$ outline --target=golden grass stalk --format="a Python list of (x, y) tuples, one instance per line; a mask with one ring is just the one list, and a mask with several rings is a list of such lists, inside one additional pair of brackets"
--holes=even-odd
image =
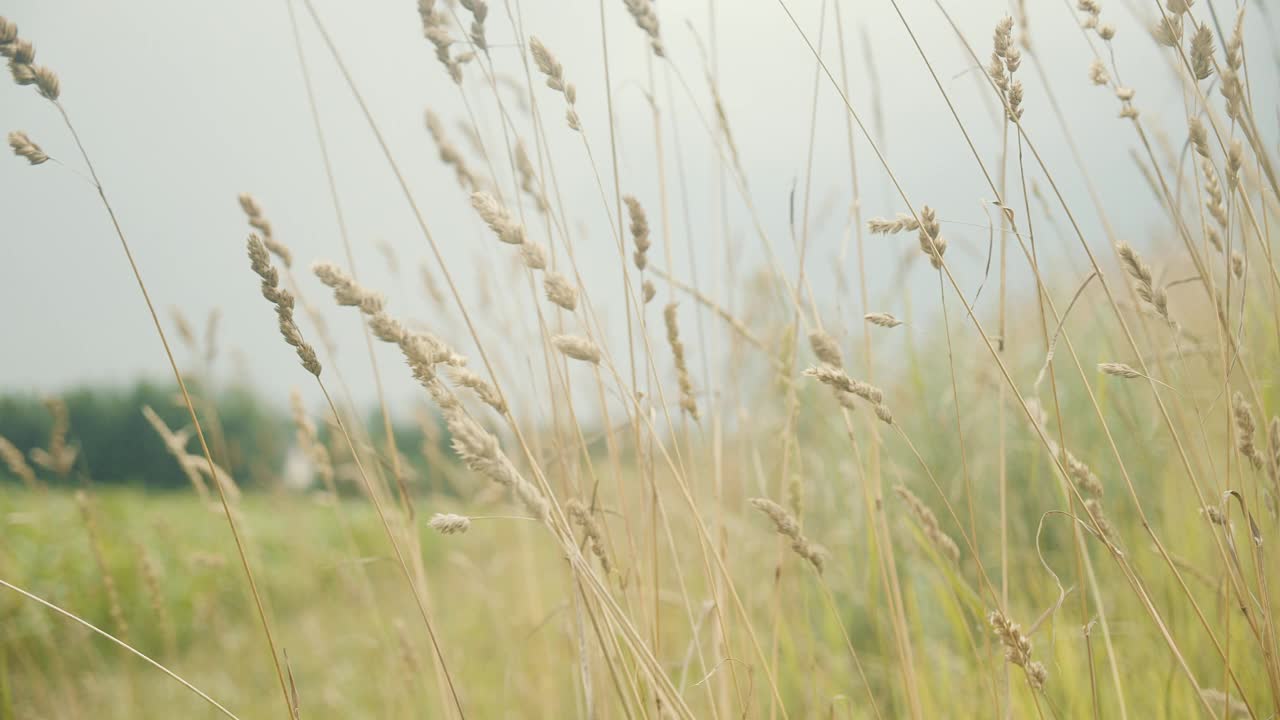
[(613, 572), (613, 565), (610, 560), (604, 544), (604, 539), (599, 525), (591, 512), (584, 503), (574, 497), (566, 503), (564, 508), (570, 519), (582, 529), (588, 545), (591, 551), (598, 559), (602, 569), (607, 576)]
[(998, 611), (991, 611), (988, 616), (988, 621), (996, 635), (1005, 647), (1006, 662), (1023, 668), (1032, 687), (1037, 690), (1042, 690), (1047, 679), (1047, 671), (1041, 662), (1030, 660), (1033, 646), (1030, 638), (1021, 632), (1020, 626)]

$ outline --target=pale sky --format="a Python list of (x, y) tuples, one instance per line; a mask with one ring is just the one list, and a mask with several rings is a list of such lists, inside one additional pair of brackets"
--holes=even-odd
[[(307, 298), (323, 310), (341, 349), (337, 363), (359, 399), (372, 398), (372, 382), (354, 311), (338, 308), (306, 268), (316, 259), (341, 260), (342, 254), (284, 0), (226, 2), (10, 0), (3, 11), (62, 80), (62, 97), (101, 175), (168, 328), (173, 305), (199, 325), (212, 307), (221, 309), (222, 374), (244, 374), (281, 402), (290, 386), (313, 387), (281, 339), (244, 256), (245, 224), (235, 196), (251, 191), (293, 253)], [(52, 391), (87, 382), (125, 383), (140, 377), (167, 377), (167, 365), (118, 243), (55, 109), (31, 90), (0, 82), (2, 130), (22, 129), (65, 165), (32, 167), (9, 155), (0, 162), (0, 304), (3, 314), (0, 391)], [(399, 160), (467, 302), (484, 309), (481, 332), (491, 346), (515, 349), (500, 361), (508, 382), (520, 383), (530, 372), (520, 342), (533, 328), (527, 288), (510, 282), (513, 253), (483, 228), (423, 127), (423, 110), (433, 107), (474, 168), (485, 167), (459, 129), (468, 119), (459, 94), (431, 53), (412, 0), (314, 1)], [(852, 101), (868, 122), (883, 116), (886, 157), (914, 203), (937, 207), (964, 283), (974, 289), (981, 278), (990, 192), (889, 0), (866, 0), (842, 5)], [(721, 95), (762, 223), (794, 275), (787, 202), (794, 182), (803, 198), (815, 77), (814, 59), (775, 0), (717, 0), (715, 33)], [(362, 281), (387, 293), (391, 310), (472, 351), (458, 313), (438, 311), (422, 293), (417, 266), (429, 258), (426, 243), (334, 64), (299, 3), (299, 20)], [(603, 203), (579, 138), (563, 125), (561, 98), (540, 84), (535, 89), (579, 256), (597, 312), (622, 321), (617, 249), (609, 227), (613, 190), (598, 3), (581, 0), (523, 0), (524, 27), (555, 52), (578, 89), (578, 106), (608, 198)], [(1032, 41), (1118, 232), (1141, 245), (1169, 229), (1129, 153), (1138, 140), (1110, 91), (1089, 84), (1090, 49), (1066, 0), (1027, 0)], [(661, 109), (676, 272), (688, 280), (691, 241), (707, 288), (725, 254), (711, 141), (675, 74), (653, 64)], [(654, 264), (666, 265), (652, 119), (644, 93), (650, 85), (648, 46), (618, 0), (605, 1), (622, 189), (642, 199), (654, 227)], [(852, 310), (834, 319), (842, 336), (863, 332), (856, 296), (837, 297), (834, 276), (851, 197), (844, 107), (823, 76), (819, 91), (806, 270), (827, 305)], [(1156, 47), (1143, 28), (1157, 10), (1153, 1), (1104, 2), (1103, 20), (1117, 25), (1116, 61), (1158, 141), (1180, 151), (1185, 130), (1181, 91), (1170, 79), (1168, 51)], [(978, 75), (931, 0), (899, 2), (985, 159), (994, 167), (1001, 139)], [(1098, 222), (1044, 93), (1044, 83), (1028, 57), (1024, 67), (1026, 125), (1093, 242), (1102, 243)], [(668, 52), (704, 117), (713, 118), (695, 35), (710, 41), (708, 5), (701, 0), (658, 0), (656, 6)], [(1277, 82), (1272, 19), (1251, 2), (1247, 36), (1254, 103), (1274, 142)], [(915, 236), (869, 239), (867, 259), (882, 310), (903, 313), (894, 273)], [(864, 218), (904, 209), (865, 142), (858, 139)], [(735, 272), (749, 272), (766, 257), (742, 202), (732, 193), (726, 207)], [(984, 59), (1004, 2), (943, 0)], [(523, 79), (504, 0), (491, 0), (488, 38), (499, 72)], [(463, 87), (488, 146), (499, 153), (501, 129), (492, 93), (473, 65)], [(393, 396), (415, 393), (413, 381), (386, 347), (378, 355)], [(924, 314), (937, 302), (934, 274), (919, 262), (908, 277)], [(821, 0), (785, 0), (816, 43)], [(823, 55), (839, 76), (833, 15), (828, 3)], [(380, 240), (395, 249), (403, 275), (392, 276), (376, 246)], [(531, 142), (531, 122), (503, 89), (524, 138)], [(719, 299), (741, 308), (741, 281), (731, 279)], [(497, 179), (509, 196), (513, 183), (502, 156)], [(1228, 28), (1235, 8), (1220, 0), (1214, 4)], [(511, 327), (496, 327), (487, 312), (511, 315)], [(1052, 256), (1059, 238), (1047, 229), (1040, 235)], [(867, 42), (881, 87), (872, 91)], [(688, 193), (682, 195), (675, 141)]]

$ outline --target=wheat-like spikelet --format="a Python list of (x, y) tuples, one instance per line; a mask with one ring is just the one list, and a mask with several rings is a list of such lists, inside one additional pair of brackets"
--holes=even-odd
[(644, 270), (647, 265), (647, 252), (651, 245), (649, 237), (650, 230), (645, 212), (643, 208), (635, 197), (629, 195), (622, 198), (627, 207), (630, 220), (630, 230), (635, 247), (633, 259), (637, 269)]
[(894, 492), (903, 500), (921, 528), (926, 537), (938, 552), (955, 564), (959, 563), (960, 555), (960, 549), (951, 537), (943, 531), (934, 513), (922, 500), (903, 485), (895, 485)]
[(656, 287), (651, 280), (646, 279), (642, 284), (641, 289), (642, 299), (642, 303), (647, 304), (655, 298), (657, 292)]
[(0, 55), (9, 59), (9, 66), (14, 81), (20, 85), (35, 85), (39, 93), (48, 100), (56, 102), (60, 95), (60, 85), (57, 75), (47, 67), (34, 65), (35, 51), (33, 44), (19, 37), (17, 25), (0, 16)]
[(1201, 697), (1216, 709), (1216, 716), (1225, 718), (1229, 720), (1246, 719), (1253, 717), (1247, 705), (1242, 701), (1219, 690), (1210, 688), (1205, 688), (1200, 690)]
[(1095, 522), (1096, 527), (1099, 533), (1106, 539), (1110, 541), (1114, 544), (1118, 541), (1118, 536), (1114, 528), (1106, 517), (1101, 501), (1097, 498), (1088, 498), (1084, 500), (1084, 506), (1089, 514)]
[(135, 552), (140, 562), (144, 584), (146, 588), (149, 603), (152, 614), (158, 625), (167, 650), (171, 652), (176, 648), (176, 634), (171, 614), (165, 601), (164, 588), (160, 570), (151, 553), (140, 543), (136, 543)]
[(1158, 44), (1171, 48), (1176, 48), (1180, 46), (1183, 33), (1183, 24), (1181, 15), (1171, 13), (1159, 19), (1151, 29), (1152, 36)]
[(457, 84), (461, 84), (462, 80), (461, 66), (463, 59), (450, 56), (450, 49), (454, 41), (449, 29), (449, 21), (445, 14), (435, 9), (436, 0), (419, 0), (418, 8), (423, 27), (424, 37), (434, 45), (436, 57), (446, 69), (453, 81)]
[(877, 326), (887, 328), (893, 328), (902, 325), (903, 322), (891, 314), (887, 313), (869, 313), (864, 316), (865, 321)]
[(375, 315), (383, 309), (386, 300), (379, 294), (368, 290), (359, 285), (337, 265), (329, 262), (320, 261), (312, 264), (312, 271), (322, 283), (333, 290), (336, 302), (341, 306), (358, 307), (365, 315)]
[(655, 55), (659, 57), (665, 57), (664, 47), (660, 36), (658, 19), (651, 0), (624, 0), (625, 5), (635, 21), (638, 27), (644, 31), (649, 38), (651, 47)]
[(613, 565), (605, 549), (603, 537), (600, 527), (590, 510), (579, 500), (575, 498), (570, 500), (565, 504), (564, 508), (570, 519), (582, 528), (590, 550), (597, 557), (602, 569), (606, 575), (612, 574)]
[(270, 222), (266, 219), (261, 207), (249, 193), (241, 193), (238, 198), (242, 209), (247, 216), (248, 224), (258, 232), (262, 241), (269, 251), (277, 257), (286, 268), (290, 268), (292, 264), (292, 251), (274, 236)]
[(231, 475), (219, 465), (215, 463), (211, 465), (203, 455), (196, 455), (188, 452), (186, 448), (191, 436), (190, 427), (176, 432), (170, 429), (152, 408), (144, 405), (141, 412), (156, 431), (169, 453), (173, 456), (201, 499), (207, 501), (209, 497), (207, 487), (203, 478), (208, 476), (209, 482), (217, 483), (228, 500), (233, 502), (240, 500), (241, 492)]
[(998, 611), (992, 611), (988, 616), (988, 621), (1005, 648), (1006, 661), (1023, 668), (1033, 687), (1038, 690), (1042, 689), (1047, 679), (1047, 672), (1041, 663), (1031, 660), (1032, 644), (1031, 639), (1022, 633), (1019, 625)]
[(1104, 86), (1110, 82), (1110, 78), (1105, 66), (1101, 59), (1095, 58), (1089, 68), (1088, 76), (1093, 85)]
[(64, 401), (55, 397), (47, 397), (43, 401), (53, 420), (49, 435), (48, 448), (35, 448), (30, 451), (31, 460), (41, 467), (57, 475), (66, 477), (72, 469), (78, 454), (78, 449), (68, 444), (67, 439), (70, 428), (69, 411)]
[(472, 371), (464, 367), (451, 367), (449, 374), (450, 378), (454, 384), (472, 390), (479, 399), (500, 414), (506, 413), (507, 407), (501, 395), (494, 386)]
[(445, 535), (460, 534), (466, 533), (470, 529), (471, 523), (471, 519), (465, 516), (449, 513), (434, 513), (428, 522), (429, 527), (441, 534)]
[(460, 0), (460, 4), (472, 14), (473, 20), (469, 30), (472, 41), (481, 51), (488, 51), (484, 24), (487, 17), (488, 9), (487, 3), (483, 0)]
[(773, 501), (765, 498), (753, 498), (749, 499), (751, 505), (764, 514), (773, 522), (776, 532), (791, 540), (791, 546), (794, 552), (812, 565), (819, 574), (823, 572), (825, 563), (826, 551), (820, 546), (813, 543), (803, 534), (797, 521), (787, 510)]
[(13, 443), (3, 436), (0, 436), (0, 461), (3, 461), (11, 474), (17, 477), (31, 490), (36, 489), (40, 484), (32, 468), (27, 464), (24, 454)]
[(549, 208), (546, 200), (540, 189), (535, 169), (521, 140), (517, 138), (514, 149), (515, 158), (521, 189), (533, 199), (539, 212), (545, 214)]
[(679, 404), (682, 410), (695, 420), (699, 420), (699, 413), (690, 372), (688, 368), (684, 345), (680, 338), (677, 317), (677, 303), (669, 303), (664, 309), (664, 322), (666, 329), (666, 337), (673, 356), (680, 394)]
[(946, 240), (941, 236), (940, 229), (934, 210), (926, 205), (921, 207), (920, 218), (920, 226), (918, 232), (918, 237), (922, 251), (930, 258), (931, 263), (935, 269), (942, 269), (942, 257), (946, 250), (947, 244)]
[(501, 241), (509, 244), (518, 245), (522, 244), (525, 239), (524, 228), (512, 218), (505, 208), (490, 194), (480, 191), (472, 193), (471, 200), (473, 207), (481, 218), (494, 232)]
[(1255, 469), (1261, 469), (1263, 465), (1262, 455), (1255, 444), (1255, 434), (1256, 428), (1250, 404), (1246, 401), (1241, 393), (1237, 392), (1233, 395), (1233, 410), (1237, 435), (1236, 441), (1239, 452), (1251, 462)]
[(1155, 285), (1151, 271), (1134, 249), (1125, 242), (1121, 241), (1116, 243), (1116, 248), (1125, 270), (1134, 281), (1134, 289), (1139, 298), (1151, 306), (1165, 321), (1170, 321), (1167, 293), (1163, 287)]
[(1228, 192), (1234, 191), (1240, 188), (1240, 173), (1242, 165), (1242, 159), (1243, 153), (1241, 140), (1237, 139), (1233, 139), (1228, 149), (1226, 166), (1225, 170), (1226, 184), (1226, 188)]
[(538, 488), (522, 476), (500, 447), (496, 437), (484, 429), (464, 412), (460, 405), (448, 398), (438, 382), (420, 379), (441, 407), (448, 428), (452, 436), (452, 446), (467, 467), (512, 490), (535, 518), (545, 521), (549, 513), (549, 503)]
[(1105, 362), (1096, 365), (1100, 371), (1108, 375), (1129, 379), (1143, 377), (1142, 374), (1133, 368), (1123, 363)]
[(1245, 259), (1243, 255), (1236, 251), (1232, 251), (1230, 259), (1232, 274), (1238, 279), (1242, 279), (1245, 273), (1246, 267)]
[(1205, 207), (1215, 221), (1224, 231), (1228, 230), (1228, 217), (1217, 175), (1210, 160), (1206, 159), (1202, 161), (1202, 171), (1204, 178), (1204, 189), (1206, 196)]
[(247, 241), (248, 253), (252, 270), (261, 278), (261, 289), (263, 296), (271, 302), (275, 307), (282, 336), (288, 344), (294, 347), (304, 369), (318, 378), (321, 373), (321, 366), (314, 350), (304, 339), (294, 319), (294, 299), (291, 293), (279, 286), (279, 274), (272, 265), (266, 245), (258, 235), (251, 233)]
[(530, 37), (529, 45), (531, 54), (539, 70), (546, 78), (546, 85), (564, 96), (567, 104), (566, 121), (572, 130), (581, 131), (580, 119), (575, 109), (576, 97), (576, 90), (574, 85), (565, 81), (563, 67), (550, 51), (535, 37)]
[(521, 258), (526, 267), (535, 270), (544, 270), (547, 265), (547, 251), (543, 245), (535, 241), (527, 239), (520, 245), (520, 250)]
[(124, 615), (115, 579), (107, 562), (98, 526), (87, 495), (83, 490), (76, 490), (74, 497), (79, 508), (89, 541), (91, 552), (99, 568), (107, 601), (108, 611), (111, 618), (116, 636), (122, 639), (128, 639), (129, 627)]
[(544, 276), (544, 290), (549, 301), (566, 310), (572, 311), (576, 309), (578, 296), (578, 291), (567, 277), (557, 272), (549, 271)]
[(551, 337), (552, 344), (563, 354), (574, 359), (598, 365), (601, 359), (601, 354), (597, 345), (585, 337), (561, 334)]
[(1206, 520), (1215, 525), (1226, 526), (1227, 522), (1225, 515), (1219, 507), (1212, 505), (1206, 505), (1199, 508), (1199, 513), (1204, 516)]
[(843, 366), (843, 357), (839, 343), (831, 335), (820, 329), (814, 329), (808, 333), (809, 344), (814, 354), (821, 362), (838, 369)]
[(919, 230), (920, 225), (914, 217), (904, 213), (900, 213), (893, 219), (889, 219), (877, 217), (868, 220), (868, 230), (874, 234), (894, 234), (904, 232), (913, 232)]
[(425, 111), (425, 121), (426, 127), (437, 147), (441, 161), (453, 168), (458, 182), (465, 192), (474, 192), (478, 187), (476, 178), (469, 168), (462, 154), (445, 133), (439, 118), (434, 112), (429, 109)]
[(33, 166), (42, 164), (50, 159), (40, 146), (31, 140), (24, 131), (13, 131), (8, 134), (8, 143), (16, 155), (25, 159)]
[(1213, 74), (1213, 33), (1207, 25), (1199, 25), (1191, 41), (1191, 65), (1194, 76), (1199, 80), (1205, 80)]
[(807, 369), (802, 373), (806, 376), (811, 377), (831, 387), (837, 391), (857, 396), (875, 405), (881, 405), (883, 401), (883, 394), (880, 389), (863, 382), (850, 378), (843, 369), (830, 365), (824, 365)]
[(316, 474), (319, 475), (325, 488), (334, 491), (334, 470), (331, 457), (325, 445), (321, 442), (316, 428), (306, 411), (301, 395), (296, 388), (291, 391), (291, 405), (296, 431), (296, 438), (299, 446), (310, 461)]

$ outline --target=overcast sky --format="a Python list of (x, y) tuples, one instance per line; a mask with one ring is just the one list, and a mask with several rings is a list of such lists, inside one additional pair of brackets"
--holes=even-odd
[[(222, 312), (220, 373), (243, 376), (282, 400), (290, 386), (312, 387), (277, 332), (244, 257), (246, 227), (235, 196), (252, 192), (294, 255), (307, 297), (323, 310), (341, 349), (337, 363), (359, 399), (371, 398), (372, 380), (353, 312), (337, 308), (306, 269), (316, 259), (341, 259), (342, 253), (284, 0), (227, 0), (223, 2), (8, 0), (3, 11), (61, 78), (63, 100), (93, 158), (168, 328), (174, 306), (199, 326), (214, 307)], [(714, 45), (725, 109), (762, 223), (793, 273), (787, 198), (804, 196), (815, 73), (813, 57), (775, 0), (718, 0), (714, 31), (704, 0), (659, 0), (656, 5), (674, 73), (650, 62), (646, 44), (619, 0), (605, 0), (621, 185), (647, 205), (655, 228), (655, 260), (666, 264), (652, 118), (645, 96), (653, 67), (662, 120), (676, 272), (688, 279), (690, 242), (707, 284), (718, 269), (747, 273), (766, 256), (742, 203), (730, 194), (727, 238), (718, 233), (717, 166), (703, 118), (714, 118), (696, 37)], [(31, 167), (11, 156), (0, 162), (3, 229), (0, 233), (0, 391), (53, 391), (82, 383), (166, 376), (166, 363), (123, 254), (56, 111), (29, 88), (0, 83), (2, 129), (22, 129), (65, 165)], [(433, 107), (474, 168), (484, 168), (460, 129), (469, 121), (461, 97), (431, 53), (412, 0), (314, 1), (399, 161), (463, 295), (477, 308), (511, 308), (508, 328), (486, 319), (480, 333), (494, 346), (514, 349), (499, 361), (510, 383), (529, 376), (525, 350), (508, 339), (527, 335), (534, 321), (511, 257), (477, 221), (450, 169), (442, 165), (423, 125), (423, 109)], [(842, 5), (852, 101), (871, 124), (879, 117), (888, 159), (913, 203), (936, 206), (968, 287), (980, 282), (991, 195), (889, 0), (862, 0)], [(1042, 89), (1052, 85), (1118, 232), (1140, 244), (1167, 230), (1155, 200), (1129, 154), (1137, 139), (1111, 94), (1087, 81), (1090, 52), (1069, 1), (1028, 0), (1032, 41), (1046, 77), (1024, 61), (1025, 123), (1092, 239), (1101, 243), (1098, 221)], [(392, 310), (471, 350), (461, 318), (429, 303), (416, 268), (430, 257), (421, 233), (310, 18), (299, 8), (303, 39), (362, 280), (388, 294)], [(555, 51), (578, 90), (578, 105), (609, 200), (604, 205), (581, 143), (562, 123), (560, 98), (543, 86), (536, 89), (561, 190), (593, 301), (601, 316), (622, 319), (617, 250), (608, 222), (614, 198), (598, 3), (584, 0), (525, 0), (520, 6), (525, 29)], [(825, 78), (819, 80), (807, 271), (828, 306), (850, 308), (838, 333), (861, 333), (860, 308), (833, 283), (851, 197), (844, 107)], [(1103, 19), (1117, 25), (1116, 61), (1149, 125), (1178, 152), (1185, 130), (1180, 89), (1169, 79), (1168, 56), (1143, 31), (1157, 9), (1153, 1), (1104, 2)], [(994, 166), (1001, 138), (978, 73), (931, 0), (899, 1), (986, 160)], [(1275, 31), (1261, 4), (1250, 4), (1249, 41), (1253, 101), (1274, 142), (1276, 65), (1268, 39)], [(904, 312), (895, 269), (914, 237), (874, 240), (866, 255), (884, 311)], [(992, 27), (1008, 8), (1002, 1), (942, 0), (981, 55), (989, 54)], [(889, 215), (904, 208), (863, 141), (858, 144), (864, 215)], [(476, 67), (467, 68), (464, 91), (488, 146), (499, 153), (501, 130), (493, 96)], [(524, 78), (503, 0), (492, 0), (488, 34), (499, 73)], [(393, 395), (414, 393), (412, 381), (389, 351), (379, 355)], [(816, 44), (822, 1), (785, 0)], [(918, 262), (908, 285), (922, 293), (915, 312), (928, 312), (932, 275)], [(834, 19), (828, 2), (822, 55), (839, 74)], [(529, 117), (517, 109), (517, 90), (503, 89), (523, 138), (533, 138)], [(377, 245), (394, 248), (402, 274), (391, 274)], [(741, 283), (719, 298), (741, 308)], [(1219, 0), (1219, 17), (1229, 27), (1235, 9)], [(504, 159), (497, 180), (511, 193)], [(1046, 230), (1047, 253), (1059, 240)]]

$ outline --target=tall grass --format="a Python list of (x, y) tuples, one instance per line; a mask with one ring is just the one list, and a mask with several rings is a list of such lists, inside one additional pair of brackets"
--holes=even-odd
[[(954, 209), (925, 203), (897, 170), (875, 109), (854, 103), (842, 3), (821, 2), (816, 33), (777, 0), (778, 36), (809, 52), (795, 78), (813, 78), (805, 181), (782, 228), (762, 214), (740, 155), (756, 139), (734, 135), (713, 44), (697, 66), (651, 0), (602, 0), (588, 9), (599, 21), (599, 68), (573, 67), (527, 31), (520, 2), (418, 0), (423, 34), (458, 97), (433, 103), (422, 137), (439, 151), (432, 170), (460, 187), (424, 201), (406, 179), (410, 156), (393, 151), (323, 16), (310, 0), (285, 0), (344, 259), (302, 258), (252, 195), (238, 198), (249, 223), (248, 262), (287, 342), (325, 403), (319, 416), (295, 399), (297, 443), (315, 480), (309, 487), (240, 493), (213, 409), (213, 359), (182, 320), (176, 328), (202, 371), (184, 374), (88, 150), (80, 143), (58, 81), (11, 22), (0, 17), (0, 46), (15, 79), (55, 105), (81, 157), (53, 158), (36, 142), (56, 129), (9, 134), (12, 150), (31, 165), (83, 163), (109, 217), (166, 352), (192, 427), (173, 430), (144, 408), (197, 495), (178, 497), (99, 489), (74, 453), (75, 420), (62, 408), (46, 447), (21, 449), (0, 437), (0, 460), (21, 484), (1, 491), (0, 718), (113, 716), (464, 717), (1270, 717), (1280, 712), (1280, 600), (1272, 596), (1280, 477), (1280, 425), (1271, 369), (1280, 358), (1280, 277), (1270, 238), (1280, 205), (1264, 90), (1250, 85), (1250, 67), (1276, 50), (1244, 45), (1259, 6), (1175, 0), (1134, 9), (1152, 31), (1118, 35), (1110, 7), (1088, 0), (1050, 10), (1019, 1), (982, 39), (963, 35), (942, 3), (911, 11), (951, 28), (978, 81), (968, 90), (948, 81), (897, 0), (886, 0), (908, 41), (887, 64), (919, 63), (933, 83), (932, 107), (956, 127), (957, 143), (938, 168), (977, 171), (973, 197), (992, 211), (978, 262), (963, 262)], [(306, 32), (321, 38), (400, 191), (384, 208), (417, 221), (433, 315), (415, 319), (391, 290), (361, 283), (313, 75), (325, 71), (302, 51)], [(1104, 197), (1086, 171), (1072, 125), (1038, 53), (1039, 11), (1084, 37), (1078, 80), (1101, 87), (1096, 109), (1130, 139), (1159, 211), (1156, 237), (1132, 243), (1111, 228), (1125, 201)], [(843, 238), (821, 230), (810, 200), (821, 94), (839, 96), (852, 189)], [(449, 486), (425, 488), (402, 459), (377, 359), (391, 355), (421, 387), (425, 453)], [(1115, 61), (1117, 43), (1156, 43), (1186, 116), (1149, 117)], [(327, 328), (334, 316), (361, 322), (384, 436), (367, 431)], [(447, 262), (433, 205), (470, 206), (492, 245), (478, 268)], [(687, 219), (702, 195), (689, 189), (683, 159), (693, 141), (713, 157), (720, 214), (710, 255)], [(614, 63), (621, 51), (644, 53), (650, 118), (619, 117)], [(624, 145), (653, 157), (656, 184), (632, 182), (618, 160)], [(888, 207), (872, 207), (858, 179), (872, 168), (888, 181)], [(898, 267), (872, 267), (866, 247), (900, 242)], [(980, 121), (956, 109), (960, 93), (974, 93), (993, 110)], [(1051, 138), (1022, 124), (1027, 112), (1053, 117), (1063, 132)], [(697, 262), (758, 247), (757, 267)], [(496, 281), (508, 303), (474, 301), (466, 280), (475, 271), (480, 294)], [(1041, 149), (1065, 141), (1078, 168), (1053, 167)], [(455, 144), (440, 114), (457, 112), (469, 146)], [(608, 266), (586, 261), (585, 245), (617, 248)], [(816, 280), (821, 260), (836, 257), (834, 292)], [(590, 71), (604, 74), (598, 95), (573, 84)], [(586, 177), (587, 196), (562, 192), (567, 177)], [(606, 20), (624, 12), (634, 23), (623, 36)], [(711, 15), (732, 17), (733, 5), (709, 3)], [(453, 454), (435, 448), (443, 426)]]

